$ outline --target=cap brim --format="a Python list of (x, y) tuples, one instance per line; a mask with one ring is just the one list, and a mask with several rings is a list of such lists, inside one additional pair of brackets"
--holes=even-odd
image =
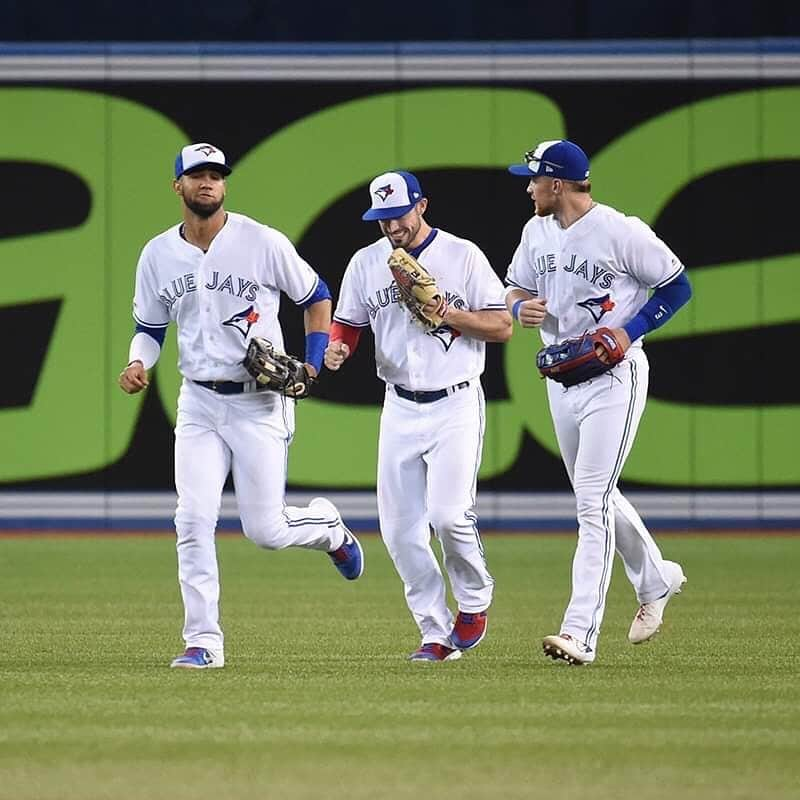
[(527, 177), (529, 178), (536, 177), (536, 173), (532, 172), (527, 164), (513, 164), (508, 167), (508, 171), (512, 174), (523, 177)]
[(189, 168), (184, 170), (181, 175), (193, 173), (203, 169), (210, 169), (218, 172), (225, 176), (230, 175), (232, 171), (230, 167), (224, 164), (217, 162), (205, 162), (196, 164)]
[(385, 208), (372, 208), (367, 210), (362, 216), (362, 220), (367, 221), (380, 220), (395, 219), (403, 216), (413, 209), (419, 201), (419, 200), (414, 203), (404, 206)]

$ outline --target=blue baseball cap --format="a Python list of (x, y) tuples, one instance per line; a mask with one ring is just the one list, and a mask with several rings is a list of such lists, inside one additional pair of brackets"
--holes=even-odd
[(588, 179), (590, 171), (589, 160), (585, 152), (576, 144), (568, 140), (549, 140), (539, 144), (532, 150), (525, 153), (525, 163), (512, 165), (507, 168), (513, 174), (531, 179), (539, 176), (543, 176), (572, 181), (582, 181)]
[(210, 144), (201, 142), (188, 145), (182, 148), (175, 160), (175, 179), (180, 178), (183, 174), (203, 168), (213, 169), (226, 176), (233, 172), (227, 162), (224, 152)]
[(424, 196), (418, 180), (412, 173), (403, 171), (396, 171), (382, 174), (373, 179), (369, 187), (371, 206), (362, 216), (364, 221), (393, 219), (401, 217), (410, 211)]

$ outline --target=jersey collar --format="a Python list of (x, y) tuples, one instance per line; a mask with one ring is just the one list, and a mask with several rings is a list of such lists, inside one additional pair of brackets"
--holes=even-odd
[(423, 242), (409, 251), (409, 255), (417, 259), (421, 253), (432, 243), (438, 233), (438, 229), (432, 228), (430, 232)]

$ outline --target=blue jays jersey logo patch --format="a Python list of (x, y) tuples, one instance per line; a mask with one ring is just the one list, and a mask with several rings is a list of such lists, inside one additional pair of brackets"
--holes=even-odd
[[(445, 323), (437, 328), (427, 332), (427, 335), (431, 336), (439, 341), (444, 348), (445, 352), (448, 352), (454, 341), (462, 335), (460, 331), (452, 328)], [(448, 304), (459, 310), (467, 308), (466, 304), (461, 297), (454, 293), (446, 292), (446, 299)]]
[(596, 298), (589, 298), (576, 304), (588, 310), (596, 323), (600, 321), (603, 316), (614, 308), (615, 304), (608, 293), (604, 296)]
[(251, 306), (233, 315), (227, 320), (223, 321), (221, 325), (232, 327), (239, 331), (245, 340), (254, 322), (257, 322), (260, 316), (258, 312), (254, 310), (254, 306)]
[(449, 351), (450, 348), (455, 340), (462, 335), (460, 331), (456, 330), (445, 324), (433, 330), (427, 332), (428, 335), (438, 340), (444, 348), (445, 352)]
[(388, 197), (394, 193), (394, 191), (390, 183), (386, 185), (381, 187), (377, 188), (374, 193), (384, 202)]

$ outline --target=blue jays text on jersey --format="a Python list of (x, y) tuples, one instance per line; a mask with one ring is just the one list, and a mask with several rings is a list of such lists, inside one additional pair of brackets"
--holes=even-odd
[[(250, 280), (230, 274), (221, 279), (219, 271), (212, 271), (212, 278), (204, 284), (205, 289), (225, 292), (250, 302), (254, 301), (259, 290), (259, 285)], [(177, 300), (185, 294), (193, 292), (197, 290), (196, 278), (194, 273), (187, 273), (171, 281), (170, 286), (160, 288), (159, 293), (160, 300), (170, 309)]]
[[(590, 278), (588, 259), (584, 259), (578, 264), (578, 255), (573, 253), (570, 257), (569, 262), (564, 264), (561, 268), (564, 272), (571, 273), (578, 277), (582, 277), (591, 283), (603, 289), (609, 289), (613, 284), (615, 275), (600, 265), (592, 264), (592, 274)], [(535, 267), (538, 276), (557, 271), (557, 255), (551, 252), (536, 258)]]
[[(373, 296), (368, 297), (365, 301), (370, 317), (374, 319), (377, 315), (381, 308), (386, 308), (391, 304), (400, 302), (400, 290), (394, 280), (390, 285), (376, 291)], [(453, 292), (445, 291), (445, 296), (447, 304), (458, 309), (465, 309), (466, 305), (463, 299), (457, 293)]]

